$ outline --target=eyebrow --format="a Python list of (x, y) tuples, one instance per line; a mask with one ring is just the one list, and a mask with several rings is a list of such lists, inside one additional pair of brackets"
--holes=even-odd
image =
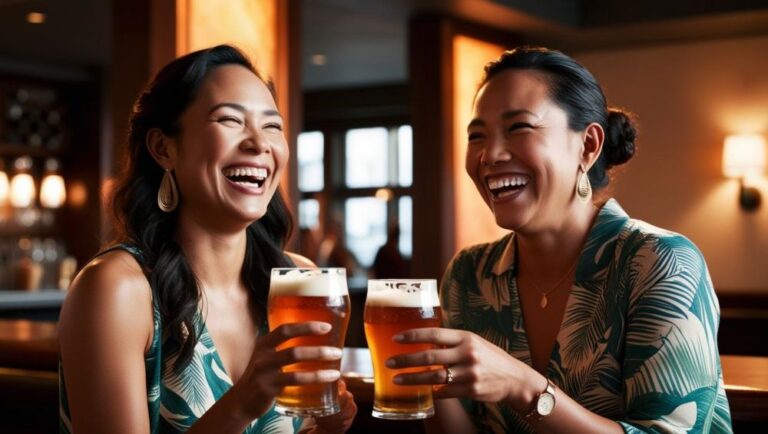
[[(240, 104), (234, 103), (225, 102), (214, 105), (209, 111), (209, 115), (221, 108), (225, 107), (233, 109), (243, 113), (248, 113), (249, 111), (246, 107)], [(282, 118), (279, 112), (275, 110), (270, 109), (260, 112), (265, 116), (276, 116)]]
[[(531, 115), (537, 118), (540, 118), (537, 114), (525, 109), (520, 109), (516, 110), (511, 110), (503, 112), (501, 116), (502, 119), (507, 120), (523, 114)], [(484, 126), (485, 122), (479, 118), (475, 118), (468, 124), (468, 128), (480, 126)]]

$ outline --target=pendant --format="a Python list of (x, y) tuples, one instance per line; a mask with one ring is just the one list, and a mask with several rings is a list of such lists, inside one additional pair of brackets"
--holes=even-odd
[(540, 307), (543, 309), (547, 307), (548, 303), (547, 295), (543, 293), (540, 302)]

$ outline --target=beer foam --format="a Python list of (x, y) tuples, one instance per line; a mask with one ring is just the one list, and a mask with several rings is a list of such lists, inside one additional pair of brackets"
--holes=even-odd
[[(412, 308), (431, 307), (435, 307), (440, 305), (436, 288), (436, 284), (434, 280), (425, 280), (421, 281), (411, 280), (369, 280), (366, 305), (385, 307), (408, 307)], [(414, 286), (420, 284), (419, 290)]]
[(347, 285), (345, 276), (333, 273), (324, 274), (313, 270), (308, 271), (292, 270), (284, 274), (273, 273), (271, 277), (270, 288), (270, 295), (289, 296), (321, 297), (330, 296), (341, 296), (348, 295)]

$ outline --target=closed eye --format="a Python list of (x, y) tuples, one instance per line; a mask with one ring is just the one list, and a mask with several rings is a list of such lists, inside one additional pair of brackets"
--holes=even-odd
[(482, 133), (476, 132), (472, 132), (468, 133), (468, 142), (473, 143), (471, 142), (476, 142), (483, 139), (484, 137)]
[(244, 122), (243, 120), (237, 117), (233, 116), (222, 116), (217, 118), (216, 117), (216, 122), (229, 126), (241, 126), (245, 123)]
[(518, 122), (509, 126), (508, 130), (509, 132), (513, 132), (518, 131), (524, 129), (533, 129), (534, 127), (530, 124), (522, 122)]
[(283, 127), (282, 124), (278, 123), (268, 123), (263, 126), (263, 129), (271, 129), (277, 131), (283, 131)]

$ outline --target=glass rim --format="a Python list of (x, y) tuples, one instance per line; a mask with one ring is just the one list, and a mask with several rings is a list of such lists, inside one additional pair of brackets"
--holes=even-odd
[(437, 282), (437, 280), (433, 278), (377, 278), (373, 279), (368, 279), (368, 281), (387, 282), (400, 282), (408, 283), (431, 282)]
[(305, 271), (303, 270), (310, 271), (319, 271), (326, 270), (333, 271), (342, 270), (346, 272), (346, 267), (274, 267), (270, 269), (272, 272), (277, 271), (291, 271), (298, 270)]

